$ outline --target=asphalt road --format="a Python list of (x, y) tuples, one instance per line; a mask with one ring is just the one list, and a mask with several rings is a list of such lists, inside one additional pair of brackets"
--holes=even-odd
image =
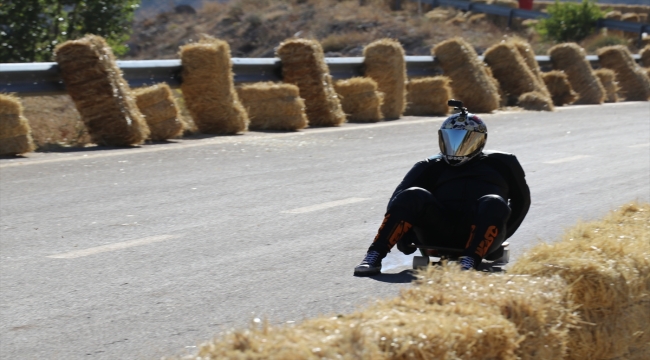
[[(0, 358), (95, 359), (150, 359), (193, 351), (196, 345), (221, 331), (244, 327), (254, 318), (268, 318), (273, 324), (291, 322), (320, 314), (348, 313), (376, 298), (393, 296), (412, 279), (407, 270), (411, 259), (392, 252), (384, 262), (387, 274), (374, 278), (354, 278), (352, 274), (380, 224), (389, 195), (409, 168), (417, 161), (437, 152), (436, 130), (444, 118), (409, 118), (376, 124), (348, 124), (339, 128), (310, 129), (299, 133), (250, 133), (240, 136), (188, 139), (130, 149), (105, 149), (31, 155), (25, 159), (0, 159)], [(631, 200), (650, 201), (650, 102), (595, 106), (571, 106), (552, 113), (508, 112), (482, 116), (490, 129), (487, 148), (515, 153), (526, 171), (533, 202), (528, 217), (511, 240), (514, 258), (541, 240), (552, 241), (579, 219), (591, 220)]]

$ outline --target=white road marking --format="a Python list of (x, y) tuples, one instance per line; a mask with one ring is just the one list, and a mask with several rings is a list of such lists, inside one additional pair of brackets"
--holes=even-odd
[(368, 200), (371, 200), (368, 198), (356, 198), (352, 197), (354, 198), (349, 198), (341, 200), (324, 203), (314, 205), (295, 209), (281, 212), (284, 213), (289, 213), (294, 214), (310, 212), (344, 205), (351, 204)]
[(145, 245), (180, 237), (180, 235), (157, 235), (159, 236), (154, 236), (133, 240), (110, 244), (91, 248), (85, 249), (47, 256), (48, 258), (65, 259), (69, 259), (76, 258), (107, 252)]
[(650, 143), (646, 143), (644, 144), (640, 144), (628, 146), (628, 148), (637, 148), (650, 147)]
[(589, 155), (578, 155), (570, 157), (569, 157), (543, 162), (546, 164), (556, 164), (574, 161), (590, 157)]

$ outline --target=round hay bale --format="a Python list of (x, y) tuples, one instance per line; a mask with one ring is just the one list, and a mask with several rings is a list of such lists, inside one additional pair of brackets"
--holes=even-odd
[(526, 110), (543, 111), (553, 111), (553, 104), (551, 99), (544, 94), (534, 91), (522, 94), (518, 99), (518, 105)]
[(610, 11), (605, 14), (605, 18), (607, 19), (616, 20), (621, 20), (622, 13), (619, 11)]
[(543, 74), (542, 77), (551, 95), (551, 98), (555, 106), (561, 106), (573, 103), (579, 96), (573, 91), (566, 75), (563, 71), (554, 70)]
[(635, 13), (625, 13), (621, 15), (620, 20), (623, 21), (633, 22), (638, 23), (640, 22), (640, 18), (639, 14)]
[(150, 129), (150, 139), (154, 141), (162, 141), (173, 138), (176, 138), (182, 135), (185, 125), (179, 115), (178, 106), (169, 86), (165, 82), (148, 87), (134, 90), (137, 105), (143, 115)]
[(248, 130), (249, 119), (247, 114), (240, 102), (234, 86), (230, 49), (228, 43), (205, 35), (199, 42), (185, 45), (180, 48), (180, 55), (183, 69), (182, 74), (183, 80), (181, 87), (186, 106), (199, 130), (204, 133), (217, 134), (235, 134)]
[(616, 80), (616, 73), (612, 70), (603, 68), (595, 71), (596, 77), (597, 75), (601, 83), (606, 91), (606, 102), (618, 102), (618, 98), (617, 93), (619, 90), (618, 84)]
[(283, 81), (295, 85), (299, 88), (300, 96), (304, 99), (306, 107), (306, 113), (310, 126), (338, 126), (345, 122), (346, 118), (337, 95), (333, 87), (331, 77), (325, 61), (322, 48), (317, 41), (306, 39), (292, 39), (281, 43), (277, 51), (277, 56), (282, 60), (282, 67)]
[(605, 91), (602, 85), (594, 74), (590, 64), (586, 59), (586, 55), (583, 49), (575, 43), (563, 43), (555, 46), (548, 50), (554, 69), (564, 71), (566, 74), (573, 90), (577, 92), (579, 96), (575, 104), (600, 104), (604, 101), (605, 95)]
[(382, 39), (373, 42), (365, 47), (363, 52), (365, 69), (365, 76), (374, 79), (378, 86), (378, 90), (384, 94), (384, 100), (381, 109), (384, 116), (389, 119), (396, 119), (402, 116), (406, 106), (406, 83), (407, 79), (406, 72), (405, 56), (404, 51), (401, 45), (398, 41), (390, 39)]
[(138, 108), (127, 83), (124, 79), (110, 47), (103, 38), (93, 35), (88, 35), (78, 40), (64, 42), (56, 47), (54, 51), (56, 60), (59, 65), (61, 76), (68, 92), (75, 104), (93, 142), (99, 145), (116, 146), (127, 146), (139, 144), (147, 139), (150, 132), (145, 120)]
[(339, 96), (343, 110), (347, 116), (348, 121), (355, 122), (379, 122), (383, 117), (381, 107), (384, 98), (384, 94), (378, 91), (378, 84), (371, 78), (356, 77), (345, 80), (338, 80), (334, 85), (336, 91)]
[(647, 101), (650, 97), (650, 80), (644, 70), (635, 62), (627, 48), (621, 45), (605, 47), (598, 50), (599, 63), (604, 68), (612, 69), (616, 74), (616, 78), (621, 88), (621, 92), (627, 101)]
[(640, 60), (641, 66), (648, 68), (650, 68), (650, 45), (646, 45), (639, 53), (641, 58)]
[(509, 105), (514, 105), (518, 100), (522, 94), (533, 92), (537, 95), (547, 96), (550, 107), (548, 110), (552, 110), (552, 104), (549, 96), (544, 93), (547, 93), (546, 87), (542, 85), (519, 52), (515, 45), (509, 42), (502, 42), (486, 49), (484, 60), (490, 68), (494, 77), (498, 81), (501, 88), (507, 96)]
[(34, 151), (35, 147), (31, 135), (31, 130), (28, 121), (23, 115), (23, 108), (19, 99), (13, 95), (0, 94), (0, 155), (18, 155)]
[(437, 76), (410, 80), (407, 87), (408, 90), (407, 95), (408, 105), (406, 111), (407, 115), (421, 116), (438, 115), (447, 115), (450, 109), (447, 103), (451, 96), (450, 78), (444, 76)]
[(450, 78), (452, 91), (455, 97), (463, 102), (467, 106), (470, 111), (477, 113), (488, 113), (498, 108), (500, 100), (499, 95), (499, 85), (495, 79), (486, 71), (487, 66), (479, 60), (478, 56), (472, 46), (466, 42), (461, 38), (454, 38), (436, 45), (432, 50), (432, 52), (438, 62), (443, 69), (444, 75)]
[(257, 130), (278, 130), (293, 131), (305, 128), (309, 124), (305, 112), (305, 105), (304, 100), (300, 98), (298, 86), (290, 84), (276, 84), (271, 82), (261, 83), (247, 84), (237, 88), (240, 100), (248, 112), (250, 119), (250, 129)]

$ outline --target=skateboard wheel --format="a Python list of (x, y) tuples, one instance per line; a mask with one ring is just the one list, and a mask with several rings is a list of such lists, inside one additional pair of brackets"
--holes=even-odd
[(430, 261), (428, 256), (414, 256), (413, 259), (413, 267), (414, 269), (425, 268), (428, 266)]

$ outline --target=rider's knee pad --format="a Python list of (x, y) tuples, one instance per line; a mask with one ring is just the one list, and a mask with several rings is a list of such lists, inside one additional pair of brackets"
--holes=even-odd
[(390, 207), (413, 208), (420, 208), (424, 204), (428, 202), (432, 198), (432, 194), (427, 190), (422, 188), (416, 187), (411, 187), (397, 194), (390, 204)]
[(477, 212), (480, 214), (485, 214), (486, 216), (493, 217), (499, 219), (506, 219), (510, 216), (511, 210), (508, 204), (505, 199), (498, 195), (489, 194), (491, 195), (486, 195), (478, 199), (477, 204)]

